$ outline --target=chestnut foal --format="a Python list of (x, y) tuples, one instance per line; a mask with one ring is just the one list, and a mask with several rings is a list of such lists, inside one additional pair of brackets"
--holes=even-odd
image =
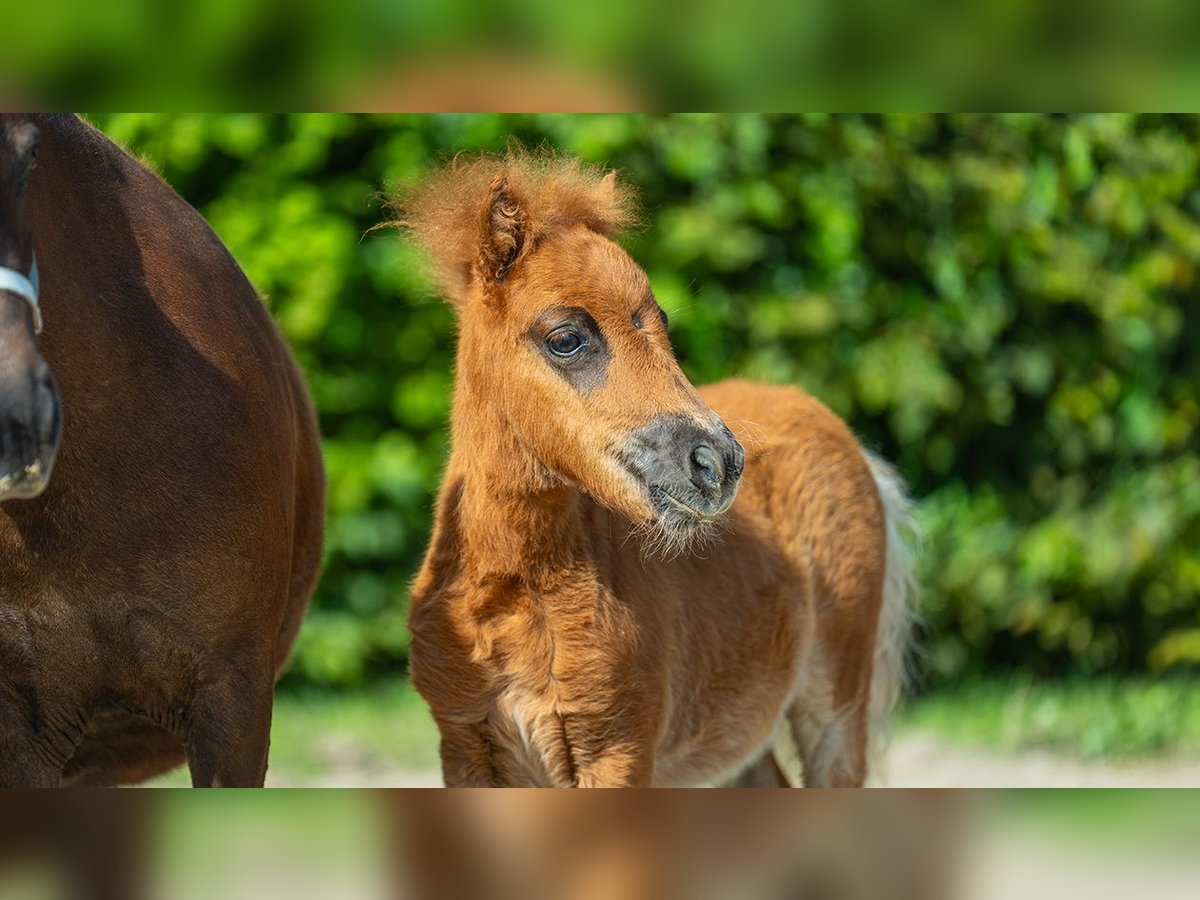
[(867, 456), (843, 421), (801, 390), (733, 380), (695, 391), (674, 360), (664, 316), (643, 271), (609, 238), (630, 220), (630, 193), (615, 180), (568, 160), (513, 151), (503, 158), (456, 159), (400, 202), (401, 220), (431, 256), (442, 289), (457, 309), (459, 330), (450, 458), (440, 492), (433, 537), (411, 598), (411, 674), (439, 724), (446, 785), (640, 786), (705, 783), (786, 784), (771, 743), (784, 722), (797, 742), (806, 785), (861, 785), (866, 775), (869, 720), (894, 702), (902, 684), (912, 568), (904, 537), (912, 525), (899, 480), (885, 464)]

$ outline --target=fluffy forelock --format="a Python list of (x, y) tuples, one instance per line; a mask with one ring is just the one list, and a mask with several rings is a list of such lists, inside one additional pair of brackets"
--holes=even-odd
[(466, 299), (473, 267), (481, 246), (481, 212), (498, 177), (503, 176), (506, 194), (521, 207), (525, 241), (531, 250), (555, 234), (580, 224), (611, 238), (636, 221), (634, 191), (619, 181), (606, 180), (606, 170), (544, 148), (532, 152), (515, 145), (504, 154), (471, 156), (459, 154), (415, 184), (397, 191), (389, 200), (397, 218), (391, 223), (404, 229), (428, 255), (434, 278), (446, 298), (457, 304)]

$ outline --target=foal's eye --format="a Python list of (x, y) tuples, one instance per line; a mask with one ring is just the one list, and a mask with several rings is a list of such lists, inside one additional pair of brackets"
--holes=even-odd
[(564, 358), (569, 358), (575, 356), (586, 346), (586, 342), (582, 336), (572, 329), (561, 329), (552, 333), (546, 340), (546, 345), (550, 352), (556, 356)]

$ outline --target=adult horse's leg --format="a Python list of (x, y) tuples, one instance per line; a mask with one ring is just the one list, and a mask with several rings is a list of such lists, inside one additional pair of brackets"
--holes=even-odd
[(12, 701), (0, 694), (0, 788), (41, 787), (56, 787), (59, 783), (61, 770), (37, 752), (37, 734)]
[(232, 656), (241, 663), (240, 668), (231, 668), (212, 674), (198, 685), (189, 709), (185, 745), (193, 785), (197, 787), (261, 787), (265, 779), (269, 746), (274, 686), (274, 668), (270, 661), (257, 661), (249, 652), (243, 657)]

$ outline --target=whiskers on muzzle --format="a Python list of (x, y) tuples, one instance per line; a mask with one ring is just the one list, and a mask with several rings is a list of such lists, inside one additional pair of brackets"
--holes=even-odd
[(718, 515), (699, 519), (694, 517), (685, 519), (658, 514), (651, 519), (631, 524), (624, 546), (629, 540), (637, 540), (640, 555), (643, 561), (671, 561), (684, 556), (704, 557), (708, 551), (720, 544), (722, 538), (733, 530), (732, 518), (726, 512)]

